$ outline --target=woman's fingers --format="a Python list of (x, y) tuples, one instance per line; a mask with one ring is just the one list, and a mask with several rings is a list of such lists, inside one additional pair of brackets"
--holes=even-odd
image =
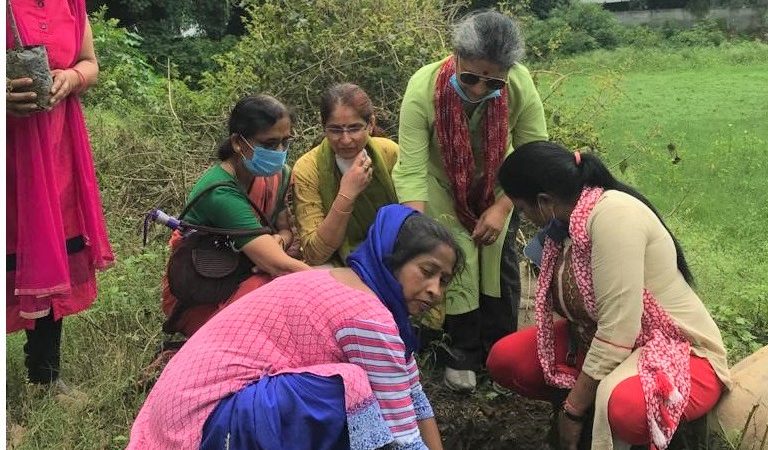
[(51, 73), (53, 80), (52, 86), (50, 91), (52, 95), (55, 95), (59, 90), (66, 79), (63, 75), (63, 71), (59, 69), (51, 71)]
[(8, 93), (13, 92), (24, 92), (28, 90), (33, 84), (33, 80), (30, 78), (19, 78), (17, 79), (7, 79), (7, 84), (6, 89)]
[(63, 70), (52, 70), (53, 82), (51, 90), (50, 109), (57, 105), (60, 101), (70, 93), (71, 89), (71, 85), (69, 79)]
[(9, 113), (16, 116), (25, 116), (38, 111), (39, 109), (35, 101), (37, 94), (33, 92), (20, 92), (16, 93), (12, 92), (6, 94), (6, 108)]

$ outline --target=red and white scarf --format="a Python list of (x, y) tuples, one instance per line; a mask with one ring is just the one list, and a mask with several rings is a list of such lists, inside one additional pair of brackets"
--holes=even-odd
[(475, 161), (471, 144), (467, 116), (464, 111), (462, 101), (450, 83), (450, 79), (455, 73), (455, 57), (450, 57), (442, 65), (437, 77), (434, 101), (435, 107), (435, 126), (445, 171), (450, 180), (454, 196), (454, 207), (459, 220), (471, 234), (481, 214), (495, 202), (495, 189), (498, 171), (506, 153), (508, 129), (508, 98), (507, 88), (502, 89), (500, 96), (486, 101), (487, 107), (482, 125), (483, 129), (484, 172), (479, 183), (473, 185), (475, 169)]
[[(643, 313), (641, 319), (641, 331), (634, 345), (634, 349), (642, 347), (637, 366), (647, 407), (647, 417), (653, 448), (666, 449), (687, 405), (691, 387), (690, 376), (690, 344), (650, 291), (644, 289), (642, 294), (643, 302)], [(555, 266), (561, 247), (548, 237), (545, 244), (535, 300), (535, 307), (537, 330), (537, 349), (546, 382), (553, 386), (570, 389), (575, 385), (576, 376), (555, 366), (554, 352), (553, 309), (550, 288)], [(598, 321), (591, 265), (591, 240), (587, 230), (587, 220), (603, 192), (602, 188), (587, 187), (583, 190), (570, 218), (569, 229), (572, 241), (572, 270), (587, 311), (591, 318)]]

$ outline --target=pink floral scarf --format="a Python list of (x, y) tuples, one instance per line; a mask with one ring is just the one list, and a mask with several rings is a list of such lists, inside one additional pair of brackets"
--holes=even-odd
[[(647, 407), (647, 417), (653, 448), (666, 449), (687, 405), (691, 387), (690, 378), (690, 344), (650, 292), (644, 288), (643, 295), (643, 310), (640, 333), (634, 345), (635, 349), (643, 347), (638, 362), (638, 371)], [(555, 264), (561, 247), (548, 237), (545, 243), (541, 269), (535, 300), (535, 307), (537, 330), (537, 350), (546, 381), (549, 385), (565, 388), (572, 388), (577, 380), (575, 375), (555, 365), (552, 300), (550, 290)], [(597, 322), (597, 312), (591, 266), (591, 240), (587, 230), (587, 220), (603, 192), (602, 188), (586, 187), (582, 192), (570, 219), (569, 230), (572, 240), (572, 269), (586, 308), (591, 318)]]

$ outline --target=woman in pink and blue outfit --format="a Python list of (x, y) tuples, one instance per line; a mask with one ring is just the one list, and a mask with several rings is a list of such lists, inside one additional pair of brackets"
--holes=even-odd
[[(36, 383), (58, 382), (62, 317), (88, 309), (97, 295), (95, 271), (109, 266), (114, 259), (108, 242), (88, 136), (78, 95), (96, 81), (98, 68), (84, 0), (12, 1), (10, 7), (24, 45), (42, 45), (46, 46), (53, 83), (49, 107), (41, 109), (35, 104), (31, 78), (6, 79), (6, 146), (7, 205), (6, 306), (7, 332), (27, 330), (25, 350), (29, 381)], [(6, 29), (7, 48), (14, 43), (9, 20)]]
[(444, 289), (463, 264), (463, 254), (449, 233), (433, 220), (403, 205), (390, 205), (380, 209), (366, 239), (347, 259), (348, 268), (308, 271), (282, 276), (222, 310), (201, 328), (168, 364), (140, 411), (132, 429), (129, 449), (210, 449), (226, 447), (232, 449), (375, 449), (388, 445), (395, 449), (442, 449), (433, 411), (420, 383), (418, 370), (413, 354), (416, 340), (408, 316), (422, 314), (443, 300)]

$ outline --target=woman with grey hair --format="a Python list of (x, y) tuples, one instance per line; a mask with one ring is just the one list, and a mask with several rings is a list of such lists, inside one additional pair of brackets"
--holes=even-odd
[(399, 125), (400, 155), (392, 173), (399, 201), (434, 218), (451, 230), (467, 256), (466, 269), (455, 277), (447, 292), (445, 305), (433, 312), (421, 325), (433, 330), (442, 328), (450, 337), (450, 348), (444, 380), (454, 390), (471, 391), (476, 387), (476, 373), (480, 368), (487, 350), (495, 341), (516, 329), (519, 298), (519, 273), (513, 239), (519, 223), (511, 201), (502, 192), (497, 182), (497, 171), (505, 157), (516, 147), (528, 142), (548, 139), (542, 103), (528, 70), (518, 62), (524, 54), (524, 42), (519, 28), (514, 20), (496, 11), (484, 11), (466, 16), (454, 27), (453, 54), (442, 60), (422, 67), (410, 79), (402, 102)]

